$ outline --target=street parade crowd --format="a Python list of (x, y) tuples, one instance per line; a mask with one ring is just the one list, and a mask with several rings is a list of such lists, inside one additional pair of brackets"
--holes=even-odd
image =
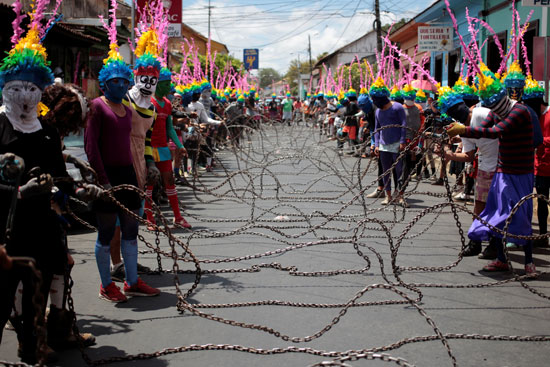
[[(90, 203), (99, 228), (94, 252), (100, 279), (99, 297), (110, 302), (125, 302), (129, 296), (156, 296), (161, 292), (145, 283), (138, 275), (148, 270), (138, 263), (138, 241), (139, 223), (136, 217), (146, 216), (149, 230), (156, 231), (157, 225), (152, 203), (165, 198), (172, 209), (174, 226), (190, 230), (193, 226), (182, 215), (175, 185), (190, 186), (189, 181), (198, 174), (213, 170), (216, 152), (228, 145), (239, 148), (244, 131), (260, 120), (259, 94), (248, 76), (231, 69), (215, 70), (212, 54), (207, 55), (211, 67), (201, 68), (197, 48), (189, 43), (179, 73), (167, 68), (167, 17), (160, 0), (150, 2), (137, 29), (134, 66), (127, 65), (121, 56), (117, 40), (115, 0), (109, 22), (103, 21), (110, 39), (109, 52), (98, 78), (102, 95), (88, 102), (78, 85), (55, 83), (42, 42), (52, 21), (44, 18), (45, 0), (35, 4), (27, 30), (21, 29), (20, 2), (15, 3), (13, 47), (0, 66), (0, 86), (3, 102), (0, 118), (0, 220), (8, 226), (0, 235), (0, 263), (1, 269), (0, 333), (9, 320), (18, 334), (21, 361), (36, 364), (37, 352), (35, 284), (28, 269), (11, 266), (12, 257), (32, 257), (42, 276), (40, 309), (49, 306), (47, 343), (53, 349), (62, 349), (80, 339), (86, 346), (95, 343), (91, 334), (74, 335), (59, 328), (66, 310), (67, 276), (74, 263), (70, 253), (62, 212), (70, 196)], [(475, 219), (468, 232), (469, 242), (461, 254), (491, 260), (482, 270), (489, 272), (507, 271), (509, 267), (505, 249), (520, 246), (525, 254), (525, 274), (536, 277), (532, 246), (548, 246), (548, 236), (529, 241), (521, 236), (532, 236), (533, 201), (527, 199), (516, 211), (506, 231), (511, 234), (504, 243), (502, 230), (515, 205), (532, 192), (548, 197), (550, 188), (550, 114), (543, 90), (531, 75), (526, 57), (521, 65), (517, 50), (524, 47), (521, 28), (515, 31), (512, 43), (516, 49), (502, 54), (501, 68), (491, 71), (481, 61), (475, 37), (463, 44), (462, 77), (452, 86), (438, 86), (438, 91), (413, 88), (412, 80), (423, 79), (438, 84), (427, 71), (386, 38), (383, 50), (378, 54), (377, 67), (357, 61), (361, 79), (358, 92), (338, 71), (331, 71), (303, 102), (288, 92), (282, 102), (282, 122), (286, 125), (314, 122), (319, 134), (334, 142), (337, 154), (376, 159), (378, 167), (378, 186), (365, 197), (372, 199), (383, 198), (381, 204), (408, 207), (407, 188), (411, 181), (433, 177), (433, 185), (443, 185), (447, 173), (457, 175), (456, 201), (474, 197)], [(64, 153), (63, 138), (83, 129), (87, 161)], [(543, 198), (537, 198), (539, 235), (547, 234), (548, 203)], [(88, 180), (78, 184), (67, 174), (66, 163), (74, 164)], [(395, 71), (393, 59), (408, 58), (410, 68)], [(277, 109), (274, 96), (266, 108), (274, 120)], [(127, 190), (128, 185), (144, 191), (145, 199), (135, 190)], [(122, 290), (114, 281), (123, 282)]]

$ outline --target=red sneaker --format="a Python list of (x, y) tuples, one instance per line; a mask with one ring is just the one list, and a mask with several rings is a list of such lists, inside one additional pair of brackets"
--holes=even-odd
[(173, 223), (174, 223), (175, 226), (179, 226), (187, 229), (191, 229), (193, 227), (182, 217), (178, 218), (175, 218)]
[(484, 266), (482, 270), (488, 272), (502, 272), (510, 270), (508, 264), (497, 259), (497, 260), (491, 262)]
[(160, 294), (160, 290), (152, 287), (148, 285), (143, 281), (139, 277), (137, 283), (132, 286), (130, 286), (125, 280), (124, 285), (124, 292), (126, 296), (148, 296), (146, 297), (156, 296)]
[(102, 285), (100, 287), (99, 298), (110, 302), (117, 303), (125, 302), (127, 301), (127, 297), (121, 292), (119, 287), (114, 284), (116, 283), (112, 282), (106, 287), (104, 289)]

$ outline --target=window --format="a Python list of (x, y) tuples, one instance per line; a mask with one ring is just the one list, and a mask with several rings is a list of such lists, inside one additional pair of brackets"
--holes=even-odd
[[(530, 71), (533, 72), (533, 64), (539, 60), (533, 60), (533, 43), (534, 37), (537, 37), (539, 33), (538, 29), (539, 21), (535, 19), (529, 26), (523, 37), (524, 41), (527, 51), (528, 60), (530, 60), (532, 64), (530, 66)], [(526, 68), (525, 68), (523, 51), (520, 44), (520, 48), (518, 50), (520, 63), (523, 71), (526, 73)]]
[[(495, 42), (493, 34), (491, 35), (487, 42), (487, 66), (491, 71), (495, 72), (499, 69), (502, 59), (501, 59), (499, 50)], [(503, 32), (496, 34), (505, 53), (507, 49), (507, 31), (503, 31)]]
[(443, 60), (443, 55), (439, 54), (441, 55), (436, 56), (435, 59), (435, 73), (434, 77), (437, 81), (441, 83), (442, 82), (442, 78)]

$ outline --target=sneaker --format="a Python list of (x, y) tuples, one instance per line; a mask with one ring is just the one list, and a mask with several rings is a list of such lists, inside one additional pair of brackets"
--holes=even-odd
[(187, 229), (191, 229), (193, 227), (182, 217), (178, 218), (175, 218), (173, 222), (175, 226), (182, 227)]
[(508, 264), (497, 259), (497, 260), (491, 262), (482, 268), (482, 271), (491, 272), (504, 272), (509, 270), (509, 268)]
[(533, 240), (532, 243), (533, 247), (542, 248), (548, 247), (549, 246), (549, 242), (548, 238), (541, 238), (539, 239)]
[(384, 200), (380, 203), (383, 205), (389, 205), (392, 199), (390, 199), (390, 198), (386, 196)]
[(506, 244), (506, 248), (509, 250), (515, 250), (519, 248), (520, 247), (516, 244), (511, 242), (507, 242)]
[(368, 198), (380, 198), (385, 196), (385, 194), (384, 190), (381, 190), (377, 188), (374, 192), (371, 193), (366, 196)]
[(470, 240), (462, 254), (463, 257), (468, 257), (475, 256), (481, 253), (481, 247), (482, 249), (481, 242), (479, 242)]
[(402, 197), (400, 197), (398, 201), (398, 204), (405, 208), (408, 208), (409, 206), (409, 205), (406, 200)]
[(100, 289), (99, 298), (110, 302), (117, 303), (125, 302), (127, 301), (127, 297), (121, 292), (119, 287), (114, 284), (116, 283), (112, 282), (106, 287), (104, 289), (102, 285), (101, 284)]
[(490, 243), (478, 256), (479, 259), (485, 259), (487, 260), (496, 259), (497, 255), (497, 250), (495, 246)]
[(156, 296), (160, 294), (160, 290), (159, 290), (148, 285), (143, 281), (139, 277), (137, 283), (131, 286), (126, 282), (124, 284), (124, 294), (127, 296), (148, 296), (146, 297)]
[(433, 181), (432, 185), (437, 186), (442, 186), (444, 185), (444, 181), (443, 178), (438, 178), (434, 183)]
[(537, 275), (535, 264), (531, 262), (531, 263), (525, 265), (525, 273), (526, 277), (531, 279), (536, 278), (537, 278), (538, 274)]
[(462, 192), (452, 197), (456, 200), (463, 201), (470, 201), (471, 199), (470, 195), (467, 194), (463, 192)]
[(111, 273), (111, 277), (113, 281), (122, 282), (124, 282), (125, 278), (125, 270), (124, 265), (125, 264), (121, 263), (112, 267)]
[(137, 273), (140, 274), (146, 274), (150, 272), (151, 270), (150, 268), (140, 264), (141, 263), (137, 263)]

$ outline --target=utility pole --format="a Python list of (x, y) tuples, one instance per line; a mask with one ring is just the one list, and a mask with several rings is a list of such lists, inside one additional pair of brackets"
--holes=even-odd
[(309, 33), (308, 36), (308, 45), (309, 61), (310, 77), (312, 74), (312, 64), (311, 47), (311, 39)]
[[(132, 1), (131, 10), (131, 40), (132, 49), (135, 49), (135, 3), (136, 2)], [(133, 65), (134, 63), (134, 52), (130, 52), (130, 64)]]
[(375, 0), (375, 16), (374, 27), (377, 33), (377, 49), (379, 53), (382, 51), (382, 43), (381, 24), (380, 15), (379, 0)]
[(208, 39), (212, 38), (211, 37), (211, 11), (212, 7), (211, 5), (211, 1), (209, 0), (208, 3)]

